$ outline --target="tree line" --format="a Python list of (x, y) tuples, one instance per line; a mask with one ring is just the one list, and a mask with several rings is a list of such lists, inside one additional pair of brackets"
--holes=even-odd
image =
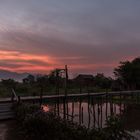
[[(138, 57), (131, 61), (128, 61), (120, 62), (120, 65), (114, 69), (114, 72), (115, 78), (107, 77), (102, 73), (99, 73), (93, 76), (93, 75), (84, 74), (80, 74), (76, 77), (72, 79), (68, 79), (67, 88), (69, 89), (70, 93), (83, 92), (93, 92), (111, 90), (109, 91), (116, 90), (139, 90), (140, 88), (140, 57)], [(2, 79), (0, 83), (0, 90), (1, 88), (5, 88), (8, 90), (12, 89), (12, 88), (24, 94), (28, 93), (37, 94), (37, 92), (42, 93), (47, 93), (47, 92), (51, 94), (62, 93), (64, 88), (65, 77), (63, 75), (59, 69), (56, 69), (52, 71), (47, 75), (39, 75), (35, 76), (30, 74), (25, 78), (24, 78), (22, 82), (15, 81), (14, 79)], [(1, 93), (3, 91), (0, 91), (0, 95)]]

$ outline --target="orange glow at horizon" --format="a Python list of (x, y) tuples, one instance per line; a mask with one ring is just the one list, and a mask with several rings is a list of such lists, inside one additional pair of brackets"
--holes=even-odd
[(17, 51), (1, 51), (0, 49), (0, 54), (1, 60), (18, 60), (16, 61), (21, 60), (39, 60), (45, 62), (51, 62), (51, 60), (49, 56), (39, 56), (31, 54), (24, 54)]
[[(21, 53), (17, 51), (1, 51), (0, 49), (0, 62), (4, 62), (6, 65), (6, 63), (10, 64), (17, 65), (17, 67), (16, 66), (11, 68), (10, 66), (0, 66), (0, 69), (13, 71), (17, 72), (21, 72), (36, 71), (47, 71), (52, 69), (54, 67), (50, 66), (56, 63), (55, 62), (50, 56), (39, 55), (39, 56), (32, 54), (26, 53), (28, 54), (24, 53)], [(19, 64), (20, 66), (19, 68), (18, 66)]]
[[(84, 64), (82, 63), (82, 59), (85, 59), (81, 57), (54, 57), (47, 55), (38, 55), (29, 53), (25, 53), (17, 51), (6, 51), (0, 50), (0, 69), (3, 70), (7, 70), (9, 71), (23, 73), (21, 72), (39, 73), (43, 73), (43, 74), (47, 73), (56, 68), (62, 68), (65, 64), (65, 63), (69, 66), (70, 70), (70, 71), (79, 72), (83, 70), (86, 71), (93, 71), (93, 73), (96, 71), (100, 70), (98, 69), (114, 68), (119, 64), (115, 62), (109, 63), (103, 63), (87, 64), (89, 63)], [(70, 62), (70, 63), (71, 64), (67, 63), (67, 59)], [(73, 59), (75, 63), (72, 63), (70, 61), (74, 62), (73, 61)], [(131, 61), (131, 58), (130, 59)]]

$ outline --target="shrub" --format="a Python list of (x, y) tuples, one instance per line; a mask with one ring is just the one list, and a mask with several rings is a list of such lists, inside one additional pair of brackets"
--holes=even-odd
[(36, 112), (41, 110), (41, 107), (39, 105), (31, 104), (24, 104), (20, 103), (22, 104), (15, 104), (13, 108), (15, 112), (16, 118), (18, 121), (23, 122), (28, 115), (36, 113)]
[(65, 121), (51, 113), (45, 113), (41, 111), (42, 112), (37, 112), (33, 114), (27, 116), (24, 121), (23, 126), (25, 134), (27, 137), (27, 139), (40, 140), (84, 140), (86, 139), (88, 135), (87, 134), (88, 132), (86, 128), (82, 127), (71, 122)]
[(106, 123), (107, 128), (101, 129), (96, 129), (94, 128), (90, 130), (85, 127), (79, 125), (70, 121), (66, 120), (64, 120), (50, 112), (43, 112), (43, 111), (40, 106), (36, 105), (24, 104), (20, 104), (19, 106), (15, 107), (16, 114), (18, 122), (22, 125), (22, 131), (24, 135), (26, 140), (119, 140), (123, 139), (125, 140), (134, 139), (134, 138), (124, 131), (121, 121), (119, 116), (115, 116), (109, 117)]

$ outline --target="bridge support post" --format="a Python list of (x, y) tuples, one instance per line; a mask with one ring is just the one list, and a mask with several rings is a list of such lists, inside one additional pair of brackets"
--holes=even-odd
[(57, 115), (59, 116), (60, 115), (59, 102), (59, 98), (55, 100), (57, 100), (57, 106), (56, 104), (57, 108)]
[(14, 102), (14, 94), (12, 93), (11, 97), (11, 101)]
[(21, 100), (20, 96), (18, 96), (18, 104), (20, 104)]
[(63, 114), (64, 116), (63, 117), (65, 121), (66, 118), (66, 101), (64, 96), (63, 101)]

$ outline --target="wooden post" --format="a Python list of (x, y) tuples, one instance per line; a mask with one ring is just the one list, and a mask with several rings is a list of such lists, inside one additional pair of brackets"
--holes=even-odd
[(57, 99), (57, 115), (59, 116), (60, 115), (59, 102), (59, 96)]
[(82, 108), (82, 125), (84, 121), (83, 118), (83, 106)]
[(114, 104), (114, 113), (116, 116), (116, 104)]
[(106, 102), (108, 98), (108, 90), (106, 88)]
[(56, 95), (59, 95), (59, 71), (56, 70)]
[(65, 95), (67, 98), (67, 88), (68, 76), (68, 69), (66, 64), (65, 67)]
[(95, 110), (95, 105), (93, 103), (93, 112), (94, 124), (94, 129), (96, 126), (95, 122), (96, 124), (96, 118), (95, 113), (96, 115)]
[(133, 92), (131, 90), (131, 99), (133, 99)]
[(113, 104), (111, 99), (110, 106), (110, 110), (111, 116), (114, 115), (113, 112)]
[(120, 99), (120, 105), (119, 103), (120, 109), (120, 117), (122, 114), (122, 103)]
[(56, 110), (57, 106), (57, 102), (55, 100), (54, 109), (54, 113), (56, 116), (57, 112), (57, 108)]
[(66, 105), (66, 110), (67, 120), (69, 120), (69, 104), (67, 100)]
[(66, 98), (64, 96), (63, 101), (63, 113), (64, 117), (63, 115), (64, 121), (66, 118), (66, 99), (65, 101)]
[(82, 83), (80, 81), (80, 95), (82, 92)]
[(74, 119), (74, 101), (72, 101), (72, 123)]
[(21, 100), (19, 95), (18, 98), (18, 104), (20, 104)]
[(137, 91), (137, 102), (139, 102), (139, 93)]
[(82, 116), (81, 111), (82, 102), (81, 104), (81, 99), (80, 97), (79, 108), (79, 123), (81, 126), (81, 114)]
[(101, 103), (101, 129), (102, 127), (103, 122), (102, 124), (103, 121), (103, 112), (102, 105), (102, 101)]
[[(35, 97), (35, 92), (33, 92), (33, 97)], [(35, 104), (35, 100), (33, 98), (33, 104)]]
[(108, 102), (106, 100), (106, 121), (108, 118)]
[(120, 101), (122, 98), (122, 94), (120, 90)]
[(41, 88), (40, 97), (40, 105), (42, 105), (42, 98), (43, 92), (43, 88)]
[(100, 109), (99, 102), (99, 98), (98, 100), (98, 104), (97, 102), (98, 106), (98, 130), (100, 127), (99, 119), (100, 117)]
[(11, 100), (13, 103), (14, 99), (14, 95), (12, 91), (11, 96)]
[(90, 101), (88, 99), (88, 130), (90, 127), (91, 118), (90, 111)]

